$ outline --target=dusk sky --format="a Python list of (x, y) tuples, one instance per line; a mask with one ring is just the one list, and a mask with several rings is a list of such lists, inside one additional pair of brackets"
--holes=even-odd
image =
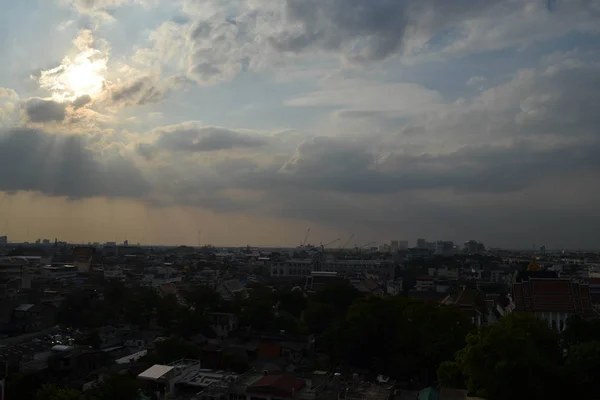
[(125, 240), (153, 244), (299, 245), (310, 226), (313, 245), (356, 234), (352, 244), (416, 239), (483, 240), (487, 245), (507, 247), (600, 248), (600, 0), (0, 0), (0, 232), (14, 242), (47, 238), (80, 242)]

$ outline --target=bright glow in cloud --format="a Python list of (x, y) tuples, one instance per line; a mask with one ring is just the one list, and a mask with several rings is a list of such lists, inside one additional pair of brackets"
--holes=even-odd
[(54, 68), (48, 70), (42, 71), (38, 79), (41, 88), (48, 90), (52, 93), (52, 98), (57, 101), (72, 101), (83, 95), (88, 95), (92, 98), (99, 96), (104, 90), (106, 81), (105, 76), (107, 70), (108, 52), (94, 48), (94, 41), (90, 31), (82, 31), (74, 42), (75, 46), (74, 55), (70, 55), (65, 57), (60, 65)]

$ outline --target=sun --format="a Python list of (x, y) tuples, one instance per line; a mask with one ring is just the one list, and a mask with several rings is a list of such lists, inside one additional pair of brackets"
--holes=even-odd
[(73, 97), (77, 98), (83, 95), (88, 95), (93, 98), (103, 91), (105, 80), (104, 74), (106, 71), (106, 61), (102, 59), (93, 60), (85, 54), (80, 54), (74, 59), (72, 63), (66, 66), (63, 76), (63, 83), (67, 92)]
[(93, 49), (80, 52), (73, 57), (65, 57), (61, 65), (55, 68), (46, 71), (42, 71), (41, 75), (38, 79), (41, 87), (50, 91), (54, 99), (61, 102), (66, 102), (73, 101), (79, 97), (84, 95), (88, 95), (93, 99), (99, 97), (105, 89), (105, 76), (107, 69), (107, 58), (99, 56), (98, 52)]
[(74, 64), (66, 69), (64, 78), (66, 88), (71, 92), (74, 97), (79, 97), (86, 94), (93, 97), (99, 94), (103, 89), (105, 79), (99, 66), (91, 62), (85, 62), (84, 63)]

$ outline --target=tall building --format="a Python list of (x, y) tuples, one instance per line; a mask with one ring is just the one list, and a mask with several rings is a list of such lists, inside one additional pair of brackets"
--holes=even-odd
[(2, 236), (0, 236), (0, 246), (3, 245), (7, 245), (8, 243), (8, 239), (6, 235)]
[(406, 240), (401, 240), (399, 241), (398, 242), (398, 250), (403, 251), (403, 250), (407, 250), (409, 246), (409, 242)]
[(450, 257), (454, 255), (455, 251), (455, 247), (453, 242), (451, 241), (437, 241), (435, 244), (435, 249), (434, 251), (436, 255), (440, 255), (446, 257)]
[(418, 238), (417, 241), (417, 245), (416, 247), (420, 249), (426, 249), (428, 248), (428, 244), (426, 240), (427, 239), (422, 238)]

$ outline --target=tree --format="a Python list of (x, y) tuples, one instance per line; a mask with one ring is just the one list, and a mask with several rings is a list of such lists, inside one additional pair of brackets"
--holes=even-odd
[(309, 301), (308, 305), (304, 313), (304, 322), (309, 332), (316, 334), (323, 334), (327, 329), (336, 319), (338, 317), (334, 306), (330, 304), (326, 304), (315, 301)]
[(37, 393), (35, 399), (38, 400), (79, 400), (82, 394), (78, 390), (61, 388), (53, 384), (48, 385), (44, 385)]
[(279, 310), (287, 312), (294, 317), (298, 319), (300, 318), (307, 305), (307, 301), (302, 291), (286, 290), (278, 294), (279, 304)]
[(331, 284), (333, 285), (328, 285), (318, 290), (314, 296), (313, 300), (325, 304), (331, 304), (334, 308), (337, 314), (341, 317), (345, 315), (348, 309), (355, 301), (364, 295), (354, 287), (348, 284)]
[(126, 374), (119, 374), (113, 373), (103, 378), (101, 382), (85, 392), (85, 400), (113, 400), (117, 399), (128, 400), (133, 400), (138, 398), (139, 385), (135, 378)]
[[(470, 392), (491, 400), (502, 399), (561, 398), (560, 379), (562, 372), (560, 368), (561, 354), (558, 342), (558, 334), (551, 330), (546, 323), (536, 317), (524, 314), (511, 314), (493, 326), (485, 326), (475, 333), (468, 335), (466, 347), (456, 354), (456, 364), (467, 380), (467, 386)], [(438, 371), (440, 379), (448, 380), (448, 364)]]
[(253, 288), (248, 298), (243, 303), (240, 315), (240, 325), (245, 326), (251, 326), (257, 330), (265, 330), (273, 324), (274, 316), (274, 307), (276, 304), (276, 298), (275, 294), (271, 288), (261, 286)]
[(7, 399), (15, 399), (19, 398), (28, 399), (34, 399), (38, 390), (42, 387), (44, 380), (40, 374), (35, 372), (16, 372), (8, 375), (6, 383), (5, 395)]
[(581, 398), (593, 398), (597, 397), (597, 381), (600, 374), (600, 341), (590, 341), (575, 345), (569, 349), (569, 354), (566, 362), (567, 372), (574, 383), (573, 387), (577, 389)]
[(572, 315), (566, 322), (566, 327), (562, 334), (562, 339), (563, 339), (565, 348), (569, 348), (570, 346), (580, 344), (584, 342), (596, 340), (600, 339), (600, 320), (596, 319), (592, 320), (584, 320), (580, 315)]
[(173, 337), (162, 341), (157, 342), (155, 345), (155, 350), (152, 358), (150, 357), (152, 362), (160, 364), (166, 364), (184, 358), (198, 359), (200, 356), (200, 348), (193, 343), (178, 337)]
[(401, 297), (390, 297), (386, 298), (368, 297), (357, 301), (349, 308), (345, 318), (326, 331), (322, 339), (324, 343), (322, 347), (327, 349), (334, 362), (348, 365), (355, 368), (368, 369), (399, 379), (411, 380), (416, 383), (427, 385), (435, 381), (437, 368), (444, 361), (451, 360), (455, 352), (463, 347), (466, 333), (471, 329), (471, 325), (459, 309), (411, 300)]
[(205, 285), (198, 285), (191, 290), (184, 292), (183, 295), (189, 305), (194, 307), (196, 310), (207, 311), (218, 311), (223, 308), (221, 296), (213, 289)]

